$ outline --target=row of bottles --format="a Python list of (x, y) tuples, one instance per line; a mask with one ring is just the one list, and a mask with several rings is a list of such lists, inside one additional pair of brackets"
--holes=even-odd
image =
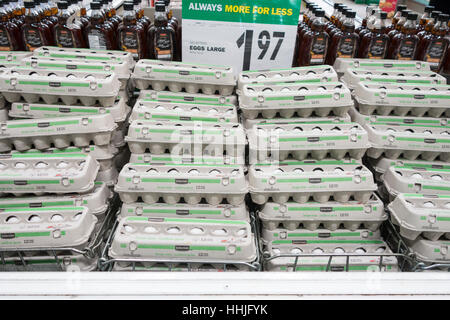
[(429, 62), (433, 70), (439, 73), (443, 68), (445, 72), (450, 71), (449, 51), (449, 15), (434, 11), (434, 7), (429, 6), (425, 8), (425, 12), (417, 24), (418, 14), (408, 10), (404, 5), (399, 5), (392, 19), (387, 19), (387, 13), (381, 11), (378, 7), (367, 6), (366, 15), (360, 27), (355, 28), (355, 12), (339, 2), (334, 4), (334, 10), (329, 21), (325, 20), (324, 11), (315, 4), (306, 2), (306, 9), (301, 22), (298, 26), (296, 49), (293, 66), (302, 66), (328, 64), (333, 65), (337, 57), (352, 58), (389, 59), (410, 60), (420, 60)]
[(90, 3), (88, 11), (82, 0), (66, 0), (55, 3), (51, 0), (0, 0), (0, 51), (31, 51), (38, 47), (48, 45), (73, 48), (84, 48), (127, 51), (133, 53), (136, 59), (147, 58), (165, 60), (181, 60), (181, 25), (169, 8), (170, 0), (156, 1), (154, 24), (145, 14), (140, 0), (131, 0), (124, 3), (124, 12), (122, 17), (116, 14), (116, 10), (112, 6), (112, 0), (100, 0)]

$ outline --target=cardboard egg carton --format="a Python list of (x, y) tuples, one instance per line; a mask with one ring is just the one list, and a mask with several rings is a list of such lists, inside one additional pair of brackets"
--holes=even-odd
[(392, 114), (399, 116), (405, 116), (410, 115), (416, 117), (421, 117), (425, 115), (430, 117), (438, 118), (449, 113), (450, 90), (450, 86), (446, 85), (432, 84), (416, 84), (412, 83), (392, 84), (384, 84), (371, 81), (362, 81), (357, 84), (353, 92), (356, 106), (360, 114), (369, 115), (375, 114), (385, 116)]
[(137, 100), (129, 120), (131, 122), (135, 120), (172, 121), (198, 121), (202, 122), (206, 125), (209, 124), (213, 125), (217, 123), (238, 123), (237, 108), (233, 105), (198, 105), (190, 103), (176, 102), (155, 102), (152, 100), (143, 100)]
[(115, 262), (112, 271), (122, 271), (127, 272), (134, 271), (157, 272), (213, 272), (254, 271), (254, 267), (249, 263), (237, 263), (233, 264), (225, 263), (227, 264), (219, 263), (206, 263), (176, 262), (178, 261), (170, 262), (159, 262), (127, 261), (124, 260)]
[(450, 196), (411, 194), (398, 194), (398, 196), (387, 206), (391, 214), (391, 219), (392, 223), (400, 227), (400, 235), (405, 238), (411, 240), (416, 240), (419, 236), (432, 241), (436, 241), (443, 236), (450, 241)]
[(384, 182), (384, 186), (392, 199), (401, 193), (437, 194), (441, 195), (450, 194), (450, 169), (445, 169), (431, 168), (424, 166), (416, 166), (412, 167), (404, 166), (391, 166), (383, 175), (381, 178)]
[(241, 92), (245, 85), (259, 83), (282, 82), (324, 82), (339, 81), (336, 73), (332, 67), (327, 65), (318, 65), (316, 66), (300, 67), (283, 69), (261, 70), (257, 70), (243, 71), (239, 74), (238, 79), (237, 91)]
[(20, 65), (22, 60), (32, 55), (32, 52), (26, 51), (4, 51), (0, 52), (0, 66), (7, 67), (18, 66)]
[(90, 106), (98, 103), (103, 106), (107, 107), (112, 105), (116, 99), (120, 89), (120, 83), (117, 77), (114, 73), (100, 72), (70, 71), (54, 69), (37, 69), (21, 67), (14, 67), (7, 69), (0, 69), (0, 91), (8, 102), (20, 102), (22, 98), (29, 103), (36, 103), (41, 99), (47, 104), (56, 104), (60, 100), (67, 105), (74, 105), (79, 101), (82, 105)]
[(150, 87), (154, 90), (161, 91), (167, 88), (171, 91), (178, 92), (184, 90), (189, 93), (197, 93), (201, 90), (204, 94), (214, 94), (218, 92), (222, 95), (231, 95), (236, 85), (236, 78), (234, 75), (232, 67), (227, 67), (208, 65), (189, 64), (185, 63), (142, 59), (137, 62), (133, 72), (132, 77), (137, 88), (144, 91)]
[(141, 90), (139, 94), (139, 99), (144, 99), (155, 100), (155, 102), (166, 102), (170, 101), (189, 102), (197, 104), (215, 105), (220, 104), (230, 104), (237, 105), (238, 103), (237, 97), (234, 95), (218, 95), (212, 94), (212, 95), (200, 93), (174, 92), (168, 91)]
[(432, 264), (439, 264), (441, 263), (446, 264), (450, 264), (450, 240), (441, 240), (433, 241), (419, 237), (415, 240), (404, 239), (405, 242), (418, 261), (427, 263)]
[(249, 188), (252, 199), (256, 204), (265, 204), (270, 198), (277, 203), (284, 204), (292, 197), (295, 202), (300, 203), (306, 203), (311, 197), (316, 201), (322, 204), (328, 202), (332, 197), (335, 201), (346, 203), (352, 198), (357, 201), (365, 203), (371, 198), (372, 194), (376, 189), (371, 172), (359, 162), (352, 160), (339, 160), (327, 159), (320, 161), (313, 160), (299, 161), (287, 161), (276, 164), (257, 164), (249, 166)]
[(55, 104), (49, 105), (49, 104), (18, 102), (20, 103), (12, 103), (11, 108), (8, 115), (12, 118), (37, 119), (80, 116), (89, 115), (111, 114), (115, 122), (118, 123), (125, 121), (130, 113), (131, 109), (126, 103), (126, 99), (123, 97), (116, 101), (113, 106), (109, 107), (97, 106), (69, 106), (62, 104)]
[(107, 210), (109, 205), (109, 199), (112, 195), (111, 192), (104, 183), (95, 183), (95, 187), (90, 192), (81, 194), (48, 195), (29, 197), (24, 197), (0, 198), (0, 211), (5, 210), (19, 208), (42, 208), (65, 207), (78, 207), (82, 206), (88, 208), (88, 212), (96, 216), (100, 220)]
[(350, 201), (346, 203), (340, 203), (335, 201), (331, 201), (326, 203), (308, 202), (301, 204), (294, 202), (288, 202), (281, 204), (270, 202), (265, 203), (262, 208), (257, 212), (264, 228), (271, 231), (281, 227), (291, 231), (301, 228), (311, 231), (317, 230), (322, 225), (327, 229), (333, 231), (337, 230), (342, 226), (346, 229), (354, 231), (360, 228), (361, 226), (372, 231), (377, 231), (383, 221), (387, 220), (387, 215), (384, 210), (383, 203), (374, 192), (370, 199), (366, 203), (362, 203), (355, 201)]
[(253, 262), (257, 257), (257, 253), (255, 239), (249, 223), (245, 221), (233, 220), (228, 221), (207, 219), (183, 219), (136, 217), (127, 217), (120, 220), (109, 251), (109, 256), (114, 259), (137, 257), (143, 259), (156, 261), (160, 260), (183, 261), (190, 261), (194, 262), (205, 261), (211, 262), (232, 261)]
[(348, 122), (319, 124), (312, 121), (311, 123), (307, 122), (276, 124), (260, 124), (247, 131), (249, 146), (249, 155), (250, 163), (257, 163), (269, 160), (279, 160), (284, 161), (290, 156), (297, 160), (301, 161), (305, 159), (309, 156), (314, 159), (321, 160), (329, 156), (332, 158), (339, 160), (348, 155), (352, 158), (357, 159), (361, 159), (370, 145), (367, 133), (359, 124)]
[(125, 138), (127, 134), (129, 126), (127, 121), (119, 123), (118, 122), (118, 127), (114, 130), (112, 132), (111, 138), (111, 142), (110, 142), (113, 147), (119, 148), (119, 149), (124, 147), (127, 143), (126, 144)]
[(0, 152), (7, 152), (13, 149), (20, 151), (25, 151), (34, 148), (41, 150), (49, 149), (53, 146), (59, 149), (67, 148), (72, 145), (79, 147), (84, 147), (89, 146), (92, 142), (96, 145), (103, 146), (108, 145), (111, 141), (112, 132), (118, 127), (110, 114), (91, 116), (90, 115), (59, 118), (34, 119), (18, 120), (12, 120), (0, 123)]
[(95, 179), (96, 182), (102, 182), (106, 184), (109, 188), (113, 189), (114, 187), (117, 183), (119, 175), (119, 172), (115, 166), (112, 166), (111, 168), (101, 171), (99, 171)]
[(267, 247), (266, 256), (264, 267), (265, 271), (342, 271), (362, 272), (377, 271), (399, 271), (397, 259), (385, 242), (381, 240), (334, 240), (315, 238), (316, 239), (292, 240), (275, 240), (269, 243)]
[(52, 208), (25, 208), (5, 209), (0, 212), (0, 249), (9, 248), (15, 249), (44, 248), (48, 248), (79, 247), (87, 243), (94, 229), (97, 219), (95, 216), (89, 213), (86, 207), (56, 207)]
[(134, 120), (129, 127), (128, 134), (125, 139), (132, 153), (145, 153), (147, 149), (153, 154), (157, 155), (165, 153), (168, 149), (170, 154), (199, 154), (214, 156), (222, 156), (225, 154), (229, 156), (236, 156), (244, 154), (246, 143), (246, 137), (242, 125), (234, 123), (222, 123), (211, 126), (203, 126), (201, 122), (185, 121), (160, 122), (156, 121)]
[(163, 203), (147, 204), (140, 202), (125, 204), (123, 204), (120, 212), (120, 217), (135, 216), (142, 216), (152, 218), (187, 218), (235, 220), (242, 220), (249, 221), (249, 214), (244, 202), (238, 205), (221, 204), (217, 205), (201, 204), (194, 205), (184, 204), (172, 204), (174, 205)]
[(338, 82), (316, 83), (303, 83), (289, 82), (287, 83), (265, 84), (251, 84), (244, 87), (239, 97), (240, 107), (245, 118), (252, 119), (256, 119), (260, 114), (264, 118), (274, 118), (278, 114), (284, 118), (289, 118), (297, 114), (298, 117), (309, 117), (314, 113), (316, 116), (325, 117), (332, 113), (336, 116), (340, 117), (344, 116), (353, 105), (350, 90), (343, 84)]
[(302, 118), (298, 117), (286, 118), (282, 118), (278, 117), (270, 119), (256, 118), (258, 119), (247, 119), (243, 117), (242, 121), (244, 128), (248, 130), (253, 128), (256, 125), (265, 124), (282, 125), (294, 123), (312, 123), (320, 125), (321, 124), (337, 124), (345, 122), (351, 122), (351, 119), (348, 113), (341, 117), (332, 116), (322, 117), (316, 117)]
[(380, 59), (364, 59), (342, 58), (337, 58), (333, 66), (340, 77), (349, 69), (377, 70), (381, 70), (380, 69), (388, 71), (394, 70), (411, 71), (431, 71), (429, 63), (421, 61), (400, 60)]
[(39, 195), (46, 193), (55, 193), (59, 194), (80, 192), (83, 193), (88, 192), (94, 188), (94, 180), (99, 169), (99, 165), (91, 156), (82, 154), (70, 155), (57, 154), (47, 157), (15, 158), (11, 155), (2, 155), (0, 158), (0, 194), (10, 194), (19, 195), (33, 193)]
[(358, 83), (362, 81), (368, 81), (380, 84), (419, 84), (447, 84), (446, 78), (432, 71), (409, 71), (392, 69), (394, 70), (378, 69), (347, 69), (340, 80), (346, 84), (352, 91)]
[(221, 165), (223, 164), (227, 165), (229, 164), (234, 165), (238, 164), (241, 165), (245, 165), (244, 155), (234, 157), (226, 156), (219, 156), (215, 157), (211, 156), (204, 156), (200, 155), (196, 156), (182, 155), (181, 156), (168, 154), (156, 155), (149, 153), (138, 154), (132, 153), (129, 162), (132, 163), (160, 164), (217, 164)]
[(182, 197), (189, 205), (197, 205), (203, 198), (208, 203), (212, 205), (219, 205), (225, 198), (231, 205), (238, 205), (243, 202), (248, 191), (248, 185), (244, 171), (242, 166), (236, 165), (206, 165), (178, 164), (170, 165), (127, 164), (120, 172), (118, 182), (115, 189), (124, 203), (129, 203), (136, 202), (140, 197), (145, 203), (152, 204), (157, 202), (161, 196), (165, 203), (172, 204), (178, 203)]

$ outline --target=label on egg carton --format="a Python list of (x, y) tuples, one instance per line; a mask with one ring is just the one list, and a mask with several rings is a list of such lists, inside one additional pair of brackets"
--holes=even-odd
[(416, 260), (427, 263), (450, 263), (450, 240), (441, 240), (433, 241), (425, 239), (420, 237), (415, 240), (411, 240), (405, 239), (404, 240), (409, 249), (414, 255)]
[(7, 67), (20, 65), (22, 60), (32, 55), (32, 52), (26, 51), (22, 52), (18, 51), (3, 51), (1, 52), (0, 53), (0, 65)]
[(332, 196), (335, 201), (347, 203), (352, 196), (356, 201), (366, 203), (371, 198), (372, 192), (376, 190), (376, 184), (374, 184), (372, 173), (364, 166), (359, 162), (355, 160), (342, 160), (326, 159), (319, 161), (314, 160), (296, 161), (286, 161), (275, 164), (257, 164), (249, 166), (249, 186), (250, 192), (253, 202), (260, 204), (266, 203), (271, 196), (274, 202), (284, 204), (292, 197), (295, 202), (302, 203), (306, 203), (311, 196), (316, 201), (320, 203), (327, 203)]
[[(41, 255), (41, 252), (37, 253), (39, 255), (29, 256), (23, 254), (20, 255), (8, 256), (9, 253), (3, 252), (4, 256), (0, 263), (0, 271), (4, 272), (33, 271), (44, 272), (55, 271), (69, 271), (74, 272), (78, 271), (87, 272), (96, 270), (98, 262), (98, 258), (89, 258), (81, 254), (75, 254), (71, 255), (67, 252), (59, 252), (56, 250), (55, 254), (51, 253), (55, 251), (51, 250), (47, 255)], [(34, 253), (33, 251), (29, 251), (29, 253)]]
[(244, 155), (239, 156), (235, 157), (223, 156), (219, 156), (215, 157), (211, 156), (202, 156), (201, 154), (197, 156), (181, 155), (182, 156), (168, 154), (154, 155), (149, 153), (139, 154), (132, 153), (129, 162), (132, 163), (160, 164), (214, 164), (225, 165), (229, 164), (234, 165), (238, 164), (241, 165), (245, 165)]
[(400, 235), (410, 240), (415, 240), (420, 235), (425, 238), (434, 241), (443, 236), (450, 240), (450, 196), (438, 195), (404, 194), (398, 194), (394, 201), (389, 204), (388, 208), (391, 214), (391, 219), (393, 223), (400, 226)]
[(139, 99), (145, 99), (154, 100), (155, 103), (160, 102), (178, 101), (179, 102), (191, 102), (197, 104), (215, 105), (230, 104), (237, 105), (238, 103), (237, 97), (234, 95), (223, 96), (219, 95), (210, 95), (197, 93), (177, 92), (165, 91), (145, 90), (141, 90), (139, 94)]
[(340, 123), (325, 123), (319, 124), (313, 121), (309, 122), (274, 124), (269, 123), (256, 125), (251, 129), (247, 131), (249, 146), (249, 159), (250, 163), (257, 163), (269, 160), (285, 160), (290, 156), (297, 160), (301, 161), (306, 159), (310, 154), (311, 158), (320, 160), (326, 158), (328, 154), (333, 158), (338, 159), (344, 158), (347, 154), (354, 159), (361, 159), (370, 145), (367, 133), (359, 124), (342, 122)]
[(248, 130), (253, 128), (256, 125), (262, 124), (281, 125), (292, 123), (310, 123), (319, 125), (324, 124), (337, 124), (347, 122), (351, 122), (351, 119), (348, 113), (341, 117), (334, 116), (302, 118), (298, 117), (286, 118), (282, 118), (278, 117), (270, 119), (264, 119), (260, 118), (256, 119), (247, 119), (242, 116), (242, 121), (244, 128)]
[(132, 54), (128, 52), (115, 50), (99, 50), (91, 49), (69, 48), (64, 48), (47, 46), (43, 46), (38, 48), (33, 51), (33, 57), (40, 57), (62, 59), (79, 60), (98, 61), (102, 61), (112, 63), (119, 62), (123, 62), (128, 63), (129, 69), (133, 69), (135, 63)]
[(292, 271), (295, 264), (295, 271), (355, 271), (365, 272), (372, 271), (398, 271), (398, 262), (395, 256), (391, 256), (392, 252), (386, 243), (380, 239), (373, 240), (361, 239), (336, 240), (322, 239), (316, 239), (282, 240), (275, 240), (268, 243), (266, 255), (265, 270), (270, 271)]
[(403, 166), (391, 166), (384, 174), (381, 178), (387, 190), (392, 197), (396, 196), (400, 193), (438, 194), (443, 195), (450, 194), (450, 187), (449, 183), (450, 179), (450, 170), (448, 169), (431, 168), (426, 166), (420, 166), (418, 165), (413, 167)]
[(355, 232), (362, 224), (367, 229), (373, 231), (377, 230), (383, 221), (387, 220), (387, 215), (382, 202), (374, 192), (372, 196), (365, 204), (355, 201), (343, 203), (332, 201), (326, 203), (308, 202), (301, 204), (294, 202), (288, 202), (281, 204), (270, 202), (266, 203), (258, 212), (258, 216), (262, 222), (264, 228), (271, 231), (282, 227), (291, 231), (302, 227), (311, 230), (317, 230), (321, 224), (327, 229), (335, 231), (342, 225), (347, 229)]
[(8, 115), (13, 118), (41, 119), (45, 118), (68, 117), (87, 115), (92, 115), (111, 114), (116, 123), (125, 121), (131, 109), (126, 103), (125, 98), (116, 101), (113, 106), (109, 107), (97, 106), (69, 106), (62, 104), (53, 105), (37, 103), (12, 103), (11, 108)]
[(450, 94), (450, 86), (446, 85), (434, 84), (427, 85), (410, 83), (396, 84), (377, 83), (372, 81), (362, 81), (356, 85), (353, 92), (357, 107), (359, 112), (366, 115), (376, 114), (386, 116), (392, 113), (398, 116), (405, 116), (410, 114), (415, 117), (421, 117), (425, 115), (431, 117), (438, 118), (447, 113), (449, 108)]
[[(202, 263), (182, 262), (161, 262), (127, 261), (127, 259), (123, 259), (118, 261), (116, 260), (112, 269), (112, 271), (143, 271), (166, 272), (170, 271), (175, 272), (222, 272), (245, 271), (256, 271), (257, 267), (246, 262), (242, 263), (235, 262), (230, 264), (216, 263), (210, 263), (206, 262)], [(0, 266), (0, 272), (1, 270), (1, 264)]]
[(330, 82), (332, 81), (337, 82), (338, 78), (336, 73), (332, 67), (327, 65), (318, 65), (316, 66), (300, 67), (294, 68), (282, 69), (260, 70), (243, 71), (239, 74), (237, 92), (241, 92), (245, 85), (257, 83), (284, 82)]
[(99, 164), (91, 156), (82, 154), (58, 154), (28, 158), (15, 158), (15, 155), (0, 155), (0, 193), (11, 193), (15, 195), (31, 193), (39, 194), (50, 193), (64, 193), (87, 192), (93, 189), (95, 177), (99, 169)]
[(135, 203), (124, 203), (121, 208), (120, 217), (134, 216), (138, 216), (166, 218), (188, 218), (211, 219), (238, 220), (242, 220), (249, 221), (249, 214), (244, 202), (238, 205), (221, 204), (217, 205), (201, 204), (194, 205), (184, 204), (174, 204), (172, 205), (164, 203), (147, 204), (140, 202)]
[(249, 84), (244, 87), (239, 97), (240, 107), (245, 118), (256, 119), (260, 113), (265, 118), (274, 118), (278, 112), (281, 117), (288, 118), (294, 116), (295, 111), (300, 117), (308, 117), (314, 112), (316, 116), (323, 117), (328, 116), (331, 112), (336, 116), (344, 116), (353, 103), (349, 89), (343, 84), (338, 82), (316, 83), (303, 83), (293, 82), (285, 83), (282, 82), (274, 84)]
[(53, 146), (60, 149), (69, 147), (72, 143), (77, 147), (86, 147), (90, 145), (92, 140), (95, 145), (103, 146), (110, 144), (112, 132), (118, 127), (109, 113), (104, 115), (84, 116), (77, 116), (61, 118), (32, 119), (22, 120), (12, 120), (0, 123), (0, 152), (7, 152), (14, 148), (19, 151), (25, 151), (31, 149), (33, 145), (37, 149), (42, 150), (51, 148)]
[(124, 203), (129, 203), (136, 202), (140, 196), (144, 202), (151, 204), (155, 203), (162, 197), (165, 203), (174, 204), (179, 202), (182, 196), (186, 202), (191, 205), (198, 204), (204, 197), (209, 204), (216, 205), (220, 204), (224, 198), (232, 205), (238, 205), (243, 202), (248, 191), (248, 185), (243, 167), (239, 165), (179, 164), (156, 165), (142, 164), (128, 164), (120, 171), (118, 182), (115, 188)]
[(217, 90), (222, 95), (229, 95), (233, 93), (236, 82), (236, 77), (234, 76), (232, 67), (224, 67), (220, 66), (192, 64), (168, 61), (151, 60), (143, 59), (137, 62), (131, 77), (134, 81), (138, 89), (144, 90), (151, 86), (154, 90), (159, 91), (164, 90), (167, 86), (170, 91), (178, 92), (184, 90), (189, 93), (197, 93), (200, 88), (204, 94), (214, 94)]
[(236, 106), (230, 104), (228, 105), (218, 105), (198, 104), (194, 103), (173, 101), (169, 102), (159, 102), (149, 99), (141, 99), (136, 101), (131, 115), (128, 121), (139, 120), (170, 121), (199, 121), (204, 123), (205, 125), (209, 124), (213, 125), (217, 123), (238, 123), (238, 119)]
[(117, 184), (119, 173), (116, 167), (112, 166), (111, 168), (101, 171), (99, 171), (96, 178), (95, 177), (95, 182), (102, 182), (106, 184), (111, 189)]
[(120, 82), (115, 74), (103, 72), (66, 71), (54, 69), (36, 69), (21, 67), (14, 67), (9, 69), (0, 70), (0, 90), (7, 101), (11, 102), (19, 102), (22, 98), (29, 103), (35, 103), (42, 99), (48, 104), (55, 104), (60, 99), (67, 105), (71, 105), (76, 104), (78, 100), (84, 105), (93, 106), (97, 101), (104, 106), (111, 106), (119, 93), (120, 87)]
[(388, 71), (393, 70), (416, 71), (431, 71), (429, 63), (421, 61), (400, 60), (380, 59), (361, 59), (341, 58), (337, 58), (333, 66), (338, 74), (342, 74), (349, 69), (359, 69), (368, 70), (366, 69), (374, 70), (372, 69), (378, 70), (382, 69)]
[(167, 149), (172, 154), (201, 154), (212, 156), (224, 155), (233, 156), (243, 155), (245, 151), (246, 141), (246, 136), (243, 128), (241, 124), (231, 123), (222, 123), (211, 126), (203, 126), (203, 122), (187, 121), (178, 121), (164, 122), (140, 120), (134, 120), (129, 127), (128, 134), (125, 139), (132, 153), (145, 153), (148, 148), (152, 154), (158, 155), (163, 154)]
[(341, 78), (341, 81), (345, 83), (352, 91), (358, 83), (362, 81), (369, 81), (380, 84), (389, 84), (393, 83), (398, 84), (440, 84), (447, 84), (446, 78), (432, 71), (411, 71), (399, 70), (369, 69), (347, 69)]
[(0, 211), (0, 249), (12, 249), (17, 250), (30, 248), (55, 248), (72, 247), (77, 248), (87, 243), (94, 229), (97, 219), (94, 215), (88, 213), (87, 207), (54, 207), (52, 208), (21, 208), (7, 209)]
[(136, 257), (155, 261), (162, 260), (193, 262), (207, 261), (211, 262), (234, 261), (253, 262), (257, 257), (257, 252), (255, 240), (250, 224), (246, 221), (234, 220), (226, 220), (175, 218), (126, 217), (120, 220), (109, 250), (109, 256), (114, 259)]
[(88, 193), (80, 194), (54, 195), (42, 196), (26, 197), (0, 198), (0, 210), (19, 208), (41, 208), (64, 207), (77, 207), (82, 206), (88, 208), (88, 212), (97, 216), (102, 216), (106, 211), (108, 209), (111, 192), (103, 182), (96, 182), (93, 190)]
[(379, 174), (383, 174), (392, 166), (408, 167), (415, 168), (413, 167), (428, 168), (445, 169), (450, 170), (450, 165), (444, 162), (438, 161), (425, 161), (417, 160), (395, 159), (391, 159), (384, 157), (378, 158), (380, 159), (366, 158), (371, 167)]
[(271, 230), (263, 228), (261, 232), (262, 240), (263, 244), (267, 244), (272, 241), (281, 240), (314, 240), (327, 239), (331, 241), (338, 240), (381, 240), (381, 234), (379, 230), (373, 231), (366, 229), (359, 229), (355, 230), (341, 229), (331, 230), (322, 228), (315, 230), (302, 229), (287, 230), (282, 228)]

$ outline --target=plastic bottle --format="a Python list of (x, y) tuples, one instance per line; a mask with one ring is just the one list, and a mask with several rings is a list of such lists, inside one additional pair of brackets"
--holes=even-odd
[(416, 22), (418, 15), (415, 13), (409, 13), (406, 21), (403, 25), (400, 33), (397, 34), (391, 39), (388, 54), (388, 58), (392, 59), (405, 60), (413, 60), (415, 57), (417, 47), (419, 42), (419, 38), (416, 34), (417, 30)]
[(24, 1), (25, 9), (25, 22), (22, 27), (22, 31), (25, 44), (25, 49), (28, 51), (32, 51), (37, 48), (43, 46), (54, 45), (52, 40), (53, 36), (52, 32), (47, 24), (41, 22), (41, 17), (39, 13), (35, 8), (34, 1)]
[(426, 6), (424, 10), (424, 14), (421, 17), (419, 22), (418, 29), (419, 32), (425, 29), (425, 27), (431, 17), (431, 13), (434, 11), (435, 7), (433, 6)]
[(391, 39), (397, 34), (401, 33), (401, 30), (404, 23), (406, 22), (408, 14), (412, 11), (406, 9), (402, 11), (401, 10), (401, 15), (398, 20), (396, 24), (395, 23), (395, 28), (388, 33), (389, 38)]
[(24, 23), (24, 16), (23, 12), (24, 12), (23, 7), (19, 2), (18, 0), (13, 0), (9, 2), (12, 8), (13, 17), (11, 18), (11, 22), (12, 22), (20, 28), (21, 28)]
[(149, 55), (151, 59), (154, 59), (170, 61), (174, 60), (175, 48), (175, 30), (169, 25), (164, 2), (157, 1), (155, 5), (155, 15), (154, 24), (149, 28), (148, 33), (148, 39)]
[(90, 6), (91, 8), (89, 23), (87, 30), (88, 39), (89, 43), (89, 48), (93, 49), (112, 50), (116, 49), (116, 40), (113, 28), (111, 24), (105, 23), (105, 17), (101, 10), (101, 4), (98, 2), (92, 2)]
[[(336, 10), (336, 14), (334, 20), (336, 22), (329, 24), (325, 23), (325, 31), (329, 34), (339, 27), (341, 20), (345, 17), (344, 13), (344, 9), (348, 9), (347, 8), (344, 4), (338, 4)], [(319, 7), (317, 8), (321, 10), (321, 8)]]
[(313, 21), (311, 25), (311, 30), (304, 34), (299, 52), (298, 62), (298, 66), (320, 65), (324, 64), (327, 52), (329, 39), (329, 35), (325, 30), (325, 18), (324, 20), (325, 12), (322, 10), (316, 10), (315, 15), (316, 17)]
[(407, 6), (405, 5), (397, 5), (395, 14), (394, 15), (392, 19), (393, 24), (394, 28), (395, 28), (402, 14), (401, 13), (402, 11), (407, 9)]
[(332, 29), (331, 28), (331, 27), (336, 25), (337, 20), (336, 19), (337, 16), (339, 11), (338, 12), (338, 8), (342, 5), (341, 3), (337, 3), (335, 2), (333, 6), (333, 10), (334, 8), (332, 15), (331, 14), (330, 19), (326, 24), (325, 28), (327, 31)]
[(376, 20), (376, 19), (380, 17), (381, 10), (377, 7), (373, 8), (371, 16), (368, 19), (367, 24), (367, 28), (360, 31), (359, 35), (361, 39), (366, 33), (368, 33), (372, 32), (370, 31), (371, 25), (372, 27)]
[(146, 56), (146, 33), (143, 25), (137, 22), (137, 18), (133, 2), (125, 2), (123, 8), (124, 9), (122, 22), (119, 26), (118, 30), (119, 40), (119, 49), (132, 53), (135, 59), (144, 59)]
[(424, 30), (419, 31), (417, 34), (420, 40), (426, 35), (431, 33), (437, 19), (442, 12), (440, 11), (432, 11), (432, 12), (428, 21), (424, 28)]
[(355, 31), (355, 22), (356, 12), (348, 10), (342, 26), (342, 31), (336, 32), (330, 41), (330, 45), (328, 51), (326, 63), (330, 65), (333, 65), (337, 57), (346, 58), (352, 58), (356, 57), (358, 47), (359, 43), (359, 35)]
[(58, 23), (55, 27), (56, 39), (56, 43), (58, 47), (73, 48), (85, 48), (86, 46), (85, 40), (83, 35), (82, 30), (80, 25), (73, 23), (75, 18), (68, 9), (69, 5), (67, 1), (58, 2)]
[(18, 26), (14, 22), (10, 21), (7, 13), (5, 9), (1, 7), (0, 12), (0, 51), (5, 51), (24, 50), (24, 46), (23, 42), (22, 35)]
[(370, 28), (370, 33), (365, 33), (363, 37), (361, 37), (358, 56), (359, 58), (382, 59), (386, 58), (387, 53), (389, 45), (389, 36), (385, 34), (384, 29), (384, 21), (387, 17), (387, 12), (380, 12), (378, 17)]

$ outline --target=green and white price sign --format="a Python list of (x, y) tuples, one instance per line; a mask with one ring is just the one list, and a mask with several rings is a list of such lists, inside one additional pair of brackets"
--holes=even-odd
[(244, 70), (253, 70), (291, 67), (295, 45), (301, 0), (183, 0), (182, 5), (183, 30), (182, 39), (182, 48), (183, 62), (233, 66), (236, 72)]

